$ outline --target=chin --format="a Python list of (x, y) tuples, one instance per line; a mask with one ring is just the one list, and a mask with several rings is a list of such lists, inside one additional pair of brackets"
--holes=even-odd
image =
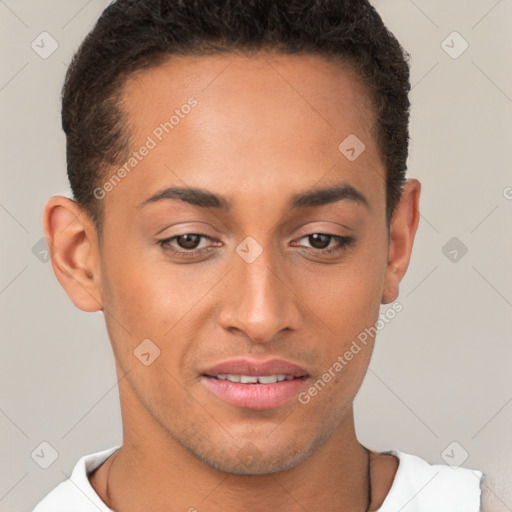
[(314, 453), (325, 440), (324, 436), (320, 435), (314, 438), (298, 440), (296, 436), (292, 436), (287, 440), (281, 438), (277, 444), (268, 441), (262, 445), (261, 440), (253, 442), (248, 437), (245, 443), (237, 441), (233, 438), (225, 439), (217, 443), (206, 444), (197, 438), (188, 437), (186, 440), (182, 439), (180, 443), (189, 453), (206, 465), (226, 474), (260, 476), (287, 471), (299, 465)]
[(259, 476), (282, 472), (293, 468), (297, 466), (310, 456), (314, 450), (285, 452), (282, 450), (267, 454), (259, 453), (249, 454), (250, 450), (244, 451), (243, 447), (237, 455), (231, 457), (225, 454), (196, 454), (196, 456), (205, 464), (217, 470), (227, 474)]

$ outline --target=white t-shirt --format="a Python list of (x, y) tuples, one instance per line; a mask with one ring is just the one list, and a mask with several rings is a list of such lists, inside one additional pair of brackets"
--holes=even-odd
[[(419, 457), (396, 450), (390, 450), (383, 453), (390, 453), (399, 458), (398, 468), (390, 490), (378, 512), (480, 512), (481, 485), (482, 471), (439, 465), (432, 465)], [(112, 512), (94, 491), (86, 475), (91, 473), (120, 447), (116, 447), (81, 457), (77, 463), (69, 479), (61, 483), (36, 506), (33, 512)]]

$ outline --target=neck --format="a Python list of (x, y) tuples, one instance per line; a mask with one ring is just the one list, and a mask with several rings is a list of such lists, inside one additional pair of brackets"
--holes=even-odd
[(167, 509), (172, 502), (174, 510), (200, 510), (204, 512), (242, 509), (249, 512), (262, 511), (262, 496), (265, 496), (265, 509), (272, 507), (292, 512), (319, 509), (326, 511), (346, 512), (359, 510), (364, 511), (369, 506), (368, 456), (365, 449), (358, 444), (347, 449), (333, 447), (334, 442), (327, 442), (313, 455), (299, 466), (283, 472), (262, 476), (234, 475), (223, 473), (207, 466), (188, 454), (182, 454), (182, 448), (167, 441), (167, 446), (162, 445), (125, 443), (111, 459), (108, 469), (108, 476), (102, 498), (113, 510), (127, 512), (144, 509)]
[(171, 505), (173, 510), (212, 512), (220, 510), (243, 510), (249, 512), (258, 512), (271, 508), (297, 512), (307, 510), (319, 510), (337, 512), (365, 511), (369, 508), (368, 453), (356, 439), (352, 407), (348, 410), (335, 431), (310, 457), (291, 469), (267, 475), (239, 475), (224, 473), (204, 463), (186, 450), (162, 429), (139, 403), (131, 402), (130, 407), (122, 406), (124, 443), (117, 453), (105, 463), (91, 480), (93, 487), (105, 503), (115, 511), (128, 512), (143, 510), (168, 510)]

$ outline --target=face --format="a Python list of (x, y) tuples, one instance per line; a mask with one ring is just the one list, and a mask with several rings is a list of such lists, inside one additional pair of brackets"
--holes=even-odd
[[(389, 245), (385, 219), (385, 170), (372, 133), (374, 120), (368, 96), (357, 76), (350, 70), (311, 56), (284, 56), (261, 54), (249, 58), (241, 56), (175, 57), (159, 67), (134, 74), (123, 89), (123, 105), (132, 133), (131, 150), (138, 152), (121, 172), (113, 167), (110, 182), (97, 191), (105, 209), (98, 288), (118, 367), (127, 374), (122, 390), (123, 423), (144, 432), (157, 429), (170, 440), (209, 465), (226, 472), (244, 474), (270, 473), (296, 466), (349, 424), (353, 400), (368, 366), (373, 344), (372, 339), (340, 369), (336, 364), (363, 331), (376, 323), (385, 292)], [(316, 192), (331, 187), (331, 193)]]

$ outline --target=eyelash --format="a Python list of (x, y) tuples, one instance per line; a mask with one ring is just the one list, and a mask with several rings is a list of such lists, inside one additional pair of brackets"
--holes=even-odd
[[(184, 234), (171, 237), (167, 239), (161, 240), (158, 242), (161, 247), (175, 256), (187, 258), (196, 256), (212, 250), (212, 247), (208, 247), (200, 249), (186, 251), (182, 251), (170, 248), (169, 245), (172, 241), (188, 234), (193, 234), (206, 239), (211, 239), (211, 237), (202, 233), (184, 233)], [(300, 238), (306, 238), (314, 234), (321, 234), (329, 237), (338, 243), (335, 247), (328, 249), (311, 249), (315, 252), (322, 254), (332, 254), (341, 252), (351, 246), (356, 241), (353, 237), (329, 234), (327, 233), (318, 232), (306, 235)]]

